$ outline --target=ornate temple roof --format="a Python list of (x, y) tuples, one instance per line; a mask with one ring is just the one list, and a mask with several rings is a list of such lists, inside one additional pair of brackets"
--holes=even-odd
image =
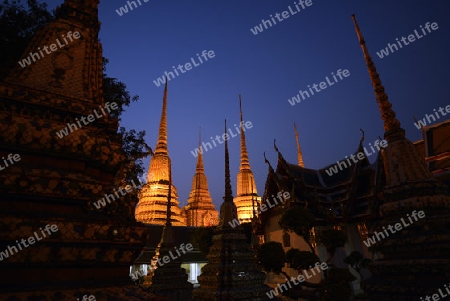
[[(156, 254), (156, 250), (161, 238), (163, 230), (163, 226), (157, 225), (148, 225), (147, 228), (147, 238), (145, 247), (137, 258), (134, 262), (134, 264), (150, 264), (153, 258)], [(192, 236), (197, 227), (179, 226), (172, 227), (172, 232), (175, 246), (179, 246), (184, 243), (185, 244), (192, 243)], [(193, 246), (195, 248), (191, 251), (187, 251), (187, 253), (182, 255), (181, 260), (182, 258), (183, 263), (202, 263), (207, 262), (205, 255), (202, 253), (200, 251), (197, 247)]]
[[(379, 162), (379, 158), (372, 164), (368, 161), (367, 157), (348, 167), (341, 170), (331, 176), (327, 174), (326, 170), (336, 165), (336, 162), (320, 169), (312, 169), (289, 163), (285, 160), (280, 151), (275, 147), (278, 153), (278, 161), (276, 171), (269, 164), (269, 174), (266, 183), (263, 202), (267, 199), (271, 199), (271, 195), (275, 195), (281, 191), (286, 191), (295, 197), (291, 201), (302, 206), (307, 206), (310, 211), (315, 215), (318, 220), (324, 222), (337, 221), (361, 220), (372, 214), (370, 206), (376, 194), (377, 188), (377, 178)], [(266, 222), (269, 217), (279, 212), (278, 208), (284, 208), (284, 205), (280, 205), (261, 213), (262, 225)], [(363, 140), (362, 138), (354, 154), (363, 152)], [(339, 161), (344, 161), (347, 159), (343, 159)]]

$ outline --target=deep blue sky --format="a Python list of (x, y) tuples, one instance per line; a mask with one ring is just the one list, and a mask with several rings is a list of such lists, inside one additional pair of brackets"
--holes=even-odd
[[(132, 95), (138, 94), (141, 99), (124, 113), (121, 125), (138, 130), (146, 130), (146, 142), (154, 148), (156, 144), (162, 104), (163, 87), (156, 87), (152, 81), (176, 65), (187, 63), (203, 50), (214, 50), (215, 57), (169, 81), (168, 106), (169, 154), (172, 160), (173, 181), (178, 190), (180, 206), (186, 205), (196, 162), (190, 151), (197, 147), (199, 126), (203, 127), (203, 141), (210, 141), (209, 137), (223, 134), (223, 119), (228, 118), (230, 126), (239, 121), (238, 94), (242, 94), (244, 119), (252, 122), (253, 126), (246, 134), (251, 166), (256, 179), (258, 192), (262, 195), (268, 168), (263, 159), (264, 150), (275, 168), (277, 157), (272, 145), (275, 137), (279, 148), (288, 162), (297, 163), (293, 123), (297, 123), (305, 163), (308, 168), (320, 168), (335, 162), (354, 152), (360, 139), (360, 127), (366, 131), (366, 146), (383, 134), (383, 127), (371, 84), (350, 15), (355, 13), (367, 44), (398, 118), (412, 141), (421, 140), (421, 133), (413, 124), (413, 114), (421, 119), (432, 111), (450, 104), (447, 89), (449, 80), (450, 52), (448, 15), (450, 4), (448, 0), (425, 1), (413, 0), (330, 0), (324, 1), (312, 0), (313, 5), (255, 36), (250, 30), (272, 14), (294, 8), (294, 1), (245, 0), (215, 1), (151, 0), (120, 17), (115, 10), (127, 3), (122, 0), (102, 0), (99, 9), (99, 17), (102, 24), (100, 34), (104, 57), (109, 59), (107, 74), (124, 82)], [(224, 153), (223, 144), (204, 153), (205, 169), (214, 203), (219, 209), (224, 189)], [(293, 106), (287, 100), (314, 83), (318, 84), (338, 69), (348, 69), (351, 76)], [(411, 34), (427, 22), (438, 22), (438, 29), (382, 59), (375, 54), (397, 38)], [(236, 188), (236, 176), (239, 164), (239, 138), (229, 140), (233, 194)], [(51, 9), (60, 4), (62, 0), (47, 1)], [(149, 159), (143, 163), (148, 167)]]

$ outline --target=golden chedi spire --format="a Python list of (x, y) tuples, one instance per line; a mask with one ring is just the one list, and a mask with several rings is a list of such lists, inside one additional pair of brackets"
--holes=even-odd
[(294, 128), (296, 140), (297, 150), (298, 164), (299, 166), (304, 167), (304, 163), (302, 153), (300, 146), (299, 139), (299, 137), (297, 129), (295, 122), (294, 123)]
[(242, 107), (242, 103), (241, 96), (239, 93), (240, 113), (240, 123), (241, 127), (240, 128), (240, 145), (241, 149), (240, 162), (240, 170), (246, 170), (246, 169), (250, 170), (249, 158), (248, 155), (245, 138), (245, 132), (243, 129), (243, 124)]
[(199, 150), (197, 160), (196, 168), (196, 172), (204, 172), (204, 167), (202, 151), (201, 151), (202, 149), (200, 148), (201, 146), (202, 132), (201, 134), (201, 126), (199, 129)]
[(257, 203), (262, 199), (257, 194), (256, 184), (254, 178), (254, 176), (251, 170), (248, 153), (246, 145), (244, 125), (242, 110), (242, 104), (241, 95), (239, 95), (240, 109), (240, 157), (240, 164), (239, 171), (237, 175), (237, 183), (236, 198), (234, 198), (234, 203), (236, 204), (239, 220), (241, 222), (250, 222), (253, 215), (253, 208), (252, 204), (256, 201)]
[(168, 80), (166, 76), (166, 80), (163, 99), (162, 115), (161, 113), (159, 132), (158, 139), (155, 151), (155, 155), (157, 154), (168, 155), (168, 147), (167, 142), (168, 138), (167, 133), (167, 104)]
[[(194, 174), (192, 181), (192, 186), (188, 200), (188, 203), (184, 209), (186, 216), (186, 225), (189, 226), (204, 227), (217, 225), (219, 221), (219, 214), (213, 205), (209, 190), (206, 176), (204, 172), (204, 167), (202, 151), (198, 152), (195, 176)], [(201, 145), (201, 130), (200, 128), (199, 146), (199, 150)]]
[[(147, 224), (158, 225), (166, 225), (167, 206), (171, 168), (171, 161), (168, 155), (167, 140), (167, 102), (168, 82), (166, 77), (166, 82), (164, 92), (162, 113), (160, 121), (159, 133), (157, 145), (153, 156), (150, 161), (147, 177), (147, 182), (142, 188), (138, 196), (139, 201), (136, 207), (135, 214), (136, 220)], [(174, 226), (182, 226), (186, 224), (184, 218), (181, 214), (181, 210), (179, 206), (177, 190), (173, 184), (170, 184), (171, 197), (170, 200), (171, 203), (169, 215)]]

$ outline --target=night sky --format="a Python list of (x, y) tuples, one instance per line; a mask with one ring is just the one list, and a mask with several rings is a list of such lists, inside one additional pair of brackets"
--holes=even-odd
[[(436, 109), (450, 105), (447, 89), (449, 80), (450, 53), (448, 12), (450, 5), (449, 1), (387, 0), (374, 1), (360, 0), (312, 0), (312, 5), (298, 12), (293, 1), (244, 0), (214, 1), (140, 0), (141, 4), (121, 16), (115, 11), (128, 3), (122, 0), (102, 0), (99, 9), (99, 17), (101, 22), (100, 39), (103, 46), (103, 55), (109, 59), (107, 74), (124, 82), (132, 95), (139, 95), (140, 99), (123, 114), (121, 125), (127, 128), (146, 131), (146, 141), (153, 149), (156, 145), (162, 104), (163, 86), (158, 87), (152, 82), (179, 64), (184, 65), (194, 59), (198, 65), (197, 53), (213, 50), (215, 56), (186, 72), (169, 81), (168, 112), (169, 154), (172, 160), (173, 183), (178, 188), (180, 207), (186, 205), (196, 162), (191, 152), (198, 144), (199, 126), (203, 128), (203, 141), (210, 142), (210, 137), (223, 134), (223, 119), (228, 119), (230, 129), (239, 121), (239, 105), (238, 94), (242, 94), (244, 120), (250, 121), (254, 126), (246, 131), (247, 146), (258, 191), (262, 195), (268, 169), (263, 158), (264, 151), (275, 168), (278, 159), (272, 145), (274, 137), (284, 157), (291, 163), (297, 163), (296, 147), (293, 124), (297, 123), (305, 164), (309, 168), (322, 168), (355, 152), (361, 136), (359, 128), (365, 129), (365, 146), (384, 134), (381, 118), (351, 17), (355, 13), (370, 52), (397, 116), (411, 141), (421, 140), (421, 132), (414, 126), (413, 116), (422, 119)], [(205, 169), (213, 202), (218, 210), (224, 193), (224, 150), (222, 144), (204, 153)], [(287, 101), (309, 86), (331, 79), (338, 69), (347, 69), (350, 75), (321, 91), (292, 106)], [(422, 37), (381, 59), (375, 53), (406, 36), (413, 34), (415, 29)], [(233, 195), (236, 191), (236, 176), (239, 164), (239, 136), (229, 139)], [(250, 30), (272, 16), (287, 10), (290, 17), (255, 35)], [(428, 22), (438, 24), (438, 29), (424, 36), (420, 28)], [(51, 9), (61, 4), (62, 0), (46, 1)], [(148, 168), (149, 158), (143, 162)], [(375, 155), (368, 158), (373, 163)], [(289, 5), (295, 14), (289, 13)]]

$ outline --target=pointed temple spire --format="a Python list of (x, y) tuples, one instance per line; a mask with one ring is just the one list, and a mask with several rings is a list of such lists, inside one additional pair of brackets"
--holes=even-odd
[[(225, 193), (220, 210), (220, 224), (215, 230), (213, 238), (213, 244), (210, 248), (207, 256), (208, 262), (201, 270), (201, 275), (197, 278), (200, 284), (200, 288), (194, 289), (192, 301), (231, 300), (247, 300), (269, 300), (265, 294), (271, 289), (264, 284), (265, 274), (260, 269), (254, 252), (248, 242), (243, 227), (235, 223), (237, 220), (237, 212), (236, 207), (233, 201), (229, 165), (229, 153), (227, 140), (225, 140)], [(225, 122), (225, 133), (227, 132), (226, 121)]]
[(241, 134), (240, 141), (241, 150), (240, 163), (240, 170), (246, 169), (250, 169), (249, 159), (246, 144), (245, 137), (245, 133), (243, 129), (244, 125), (243, 121), (242, 108), (242, 101), (241, 96), (239, 93), (240, 113), (240, 136)]
[(240, 154), (240, 162), (239, 171), (237, 175), (237, 185), (235, 202), (240, 222), (250, 222), (253, 216), (253, 201), (259, 201), (262, 199), (257, 194), (257, 190), (255, 180), (250, 166), (248, 153), (246, 145), (242, 106), (242, 99), (239, 93), (240, 115)]
[(299, 139), (298, 131), (297, 130), (296, 124), (294, 121), (294, 127), (295, 135), (296, 139), (297, 149), (298, 165), (302, 167), (304, 167), (304, 163), (302, 153), (300, 146)]
[[(168, 154), (167, 141), (167, 103), (168, 83), (167, 76), (164, 90), (162, 111), (161, 115), (157, 145), (155, 149), (154, 154), (151, 158), (148, 170), (147, 178), (147, 182), (138, 194), (139, 202), (136, 207), (135, 214), (136, 220), (147, 224), (158, 225), (165, 225), (167, 221), (166, 213), (170, 207), (170, 222), (177, 226), (183, 226), (187, 224), (179, 206), (177, 191), (171, 180), (171, 161)], [(170, 198), (170, 204), (167, 203)]]
[(163, 103), (162, 112), (160, 122), (159, 133), (157, 145), (155, 150), (155, 154), (161, 154), (168, 155), (167, 140), (168, 142), (167, 125), (167, 102), (168, 84), (168, 80), (166, 76), (165, 88), (164, 89)]
[(353, 13), (352, 17), (357, 35), (362, 49), (368, 70), (372, 83), (376, 97), (377, 102), (381, 113), (381, 117), (384, 123), (384, 129), (387, 134), (397, 132), (398, 138), (405, 137), (405, 131), (400, 127), (400, 123), (396, 117), (396, 113), (392, 109), (392, 104), (388, 101), (388, 96), (385, 92), (385, 90), (378, 73), (369, 53), (354, 14)]
[(405, 137), (405, 130), (400, 127), (400, 122), (398, 121), (386, 94), (378, 73), (370, 56), (360, 29), (354, 14), (352, 17), (357, 35), (359, 41), (364, 55), (376, 98), (384, 125), (385, 132), (384, 137), (388, 142), (388, 146), (380, 153), (384, 159), (384, 165), (386, 176), (386, 186), (396, 186), (404, 184), (409, 181), (418, 181), (423, 180), (436, 181), (429, 170), (425, 162), (411, 142)]
[[(204, 171), (204, 167), (203, 158), (202, 152), (199, 151), (198, 153), (196, 169), (197, 172), (202, 172)], [(202, 135), (201, 128), (200, 126), (199, 133), (199, 144), (198, 149), (201, 150), (201, 139)]]
[[(443, 229), (434, 228), (431, 230), (426, 224), (445, 224), (450, 213), (449, 207), (450, 199), (443, 185), (434, 178), (424, 160), (414, 145), (406, 138), (405, 130), (401, 128), (398, 120), (371, 59), (354, 15), (352, 17), (357, 35), (365, 58), (385, 129), (384, 137), (388, 141), (388, 145), (380, 151), (380, 157), (382, 169), (379, 199), (379, 207), (374, 208), (374, 214), (382, 217), (370, 227), (369, 235), (401, 220), (413, 212), (423, 212), (427, 222), (418, 222), (408, 230), (386, 238), (383, 243), (378, 245), (377, 252), (385, 257), (381, 260), (375, 260), (373, 265), (378, 274), (367, 281), (365, 289), (371, 300), (402, 301), (417, 300), (425, 295), (434, 293), (433, 287), (438, 279), (446, 279), (446, 269), (441, 269), (442, 265), (436, 258), (447, 258), (450, 251), (450, 242)], [(429, 236), (442, 237), (431, 242)], [(392, 269), (393, 265), (402, 269)], [(416, 264), (419, 257), (421, 264)], [(422, 275), (427, 275), (426, 280)]]
[[(208, 182), (204, 171), (203, 154), (199, 151), (198, 154), (196, 167), (196, 171), (192, 180), (192, 185), (187, 204), (183, 209), (186, 217), (186, 225), (188, 226), (199, 227), (214, 226), (219, 223), (219, 214), (212, 201), (208, 187)], [(199, 148), (197, 149), (201, 150), (201, 129), (200, 127), (199, 140)]]
[[(229, 161), (228, 141), (224, 139), (225, 141), (225, 194), (223, 198), (224, 202), (231, 202), (232, 204), (233, 200), (232, 191), (230, 174)], [(227, 130), (226, 125), (226, 119), (225, 122), (225, 127), (224, 132), (226, 135)]]

